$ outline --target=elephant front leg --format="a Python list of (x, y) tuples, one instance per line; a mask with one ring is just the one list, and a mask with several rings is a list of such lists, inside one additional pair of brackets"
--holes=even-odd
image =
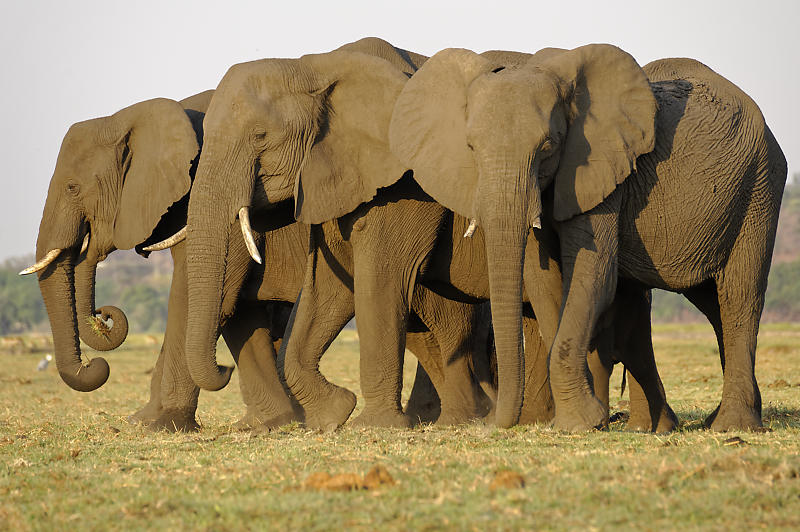
[(159, 352), (158, 358), (151, 375), (150, 398), (147, 404), (135, 413), (126, 418), (130, 423), (148, 425), (158, 418), (162, 410), (161, 395), (161, 386), (165, 354), (163, 348)]
[(411, 418), (404, 413), (401, 406), (402, 374), (408, 313), (407, 291), (398, 286), (392, 273), (377, 271), (374, 265), (359, 265), (360, 259), (356, 255), (355, 286), (355, 309), (360, 345), (360, 375), (361, 389), (365, 404), (364, 410), (352, 421), (355, 426), (374, 426), (407, 428), (412, 426)]
[(558, 328), (550, 353), (549, 370), (555, 405), (554, 427), (560, 430), (571, 431), (582, 431), (606, 426), (608, 422), (608, 409), (593, 393), (587, 359), (590, 342), (600, 316), (612, 303), (616, 289), (617, 275), (617, 215), (613, 205), (602, 205), (587, 214), (580, 215), (562, 224), (559, 230), (562, 243), (562, 262), (564, 285), (563, 301)]
[(191, 378), (186, 361), (185, 352), (185, 337), (188, 303), (187, 280), (185, 256), (185, 245), (180, 244), (172, 248), (174, 268), (168, 306), (168, 318), (161, 355), (163, 359), (160, 383), (160, 393), (161, 407), (158, 417), (147, 426), (153, 430), (182, 431), (194, 431), (200, 428), (195, 418), (199, 394), (199, 389)]
[(265, 326), (267, 316), (260, 305), (240, 305), (235, 314), (228, 320), (223, 329), (223, 336), (235, 359), (239, 370), (239, 379), (242, 396), (247, 409), (245, 415), (233, 425), (238, 430), (267, 430), (281, 426), (293, 421), (302, 420), (302, 409), (293, 404), (278, 376), (276, 364), (276, 354), (270, 329)]
[(316, 232), (321, 230), (315, 225), (312, 229), (312, 254), (308, 260), (304, 285), (294, 306), (278, 356), (278, 370), (305, 413), (305, 425), (312, 429), (328, 431), (334, 430), (346, 422), (356, 405), (356, 397), (351, 391), (330, 382), (320, 373), (319, 364), (322, 356), (339, 333), (354, 314), (353, 295), (351, 289), (344, 284), (338, 270), (334, 271), (314, 246)]
[[(161, 408), (159, 414), (148, 426), (151, 430), (181, 431), (185, 432), (199, 430), (200, 427), (195, 418), (199, 394), (199, 389), (191, 378), (186, 361), (183, 336), (175, 332), (185, 330), (179, 323), (168, 321), (162, 352), (163, 356), (163, 367), (160, 385)], [(167, 320), (175, 318), (171, 311)]]

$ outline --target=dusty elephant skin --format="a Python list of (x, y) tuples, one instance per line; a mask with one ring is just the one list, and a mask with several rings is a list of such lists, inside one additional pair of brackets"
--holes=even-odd
[[(187, 237), (190, 319), (187, 325), (187, 357), (193, 379), (204, 389), (219, 389), (228, 381), (227, 371), (216, 366), (214, 325), (225, 311), (222, 305), (223, 287), (230, 285), (226, 255), (232, 231), (265, 214), (278, 203), (294, 197), (296, 219), (312, 224), (310, 254), (303, 287), (289, 325), (292, 332), (280, 351), (297, 352), (292, 342), (305, 342), (302, 354), (286, 356), (285, 375), (289, 386), (305, 410), (307, 425), (325, 430), (344, 424), (356, 404), (353, 394), (326, 381), (318, 371), (317, 360), (347, 321), (357, 312), (362, 358), (362, 387), (367, 405), (360, 421), (371, 424), (410, 426), (411, 418), (401, 410), (397, 388), (414, 285), (409, 281), (420, 264), (411, 264), (398, 283), (396, 276), (384, 276), (367, 261), (388, 248), (383, 265), (391, 272), (409, 256), (401, 243), (379, 234), (381, 227), (366, 225), (354, 211), (362, 203), (371, 200), (377, 190), (400, 179), (405, 171), (388, 151), (385, 134), (395, 96), (422, 57), (395, 48), (379, 39), (364, 39), (334, 52), (295, 59), (270, 59), (233, 66), (221, 81), (205, 120), (205, 143), (190, 201)], [(431, 379), (458, 379), (460, 384), (437, 389), (442, 402), (441, 422), (477, 415), (485, 408), (482, 390), (463, 379), (470, 350), (486, 350), (473, 343), (465, 350), (462, 335), (470, 335), (472, 307), (433, 297), (421, 297), (420, 304), (432, 304), (431, 309), (414, 308), (422, 322), (432, 331), (438, 325), (432, 320), (442, 316), (467, 325), (434, 331), (442, 358), (450, 362), (428, 371)], [(397, 300), (405, 302), (372, 317), (360, 307), (393, 299), (398, 291)], [(432, 246), (436, 229), (420, 240), (422, 246)]]
[[(628, 54), (611, 45), (590, 45), (571, 50), (546, 49), (510, 68), (464, 49), (446, 49), (429, 60), (406, 85), (395, 108), (390, 134), (393, 152), (414, 170), (414, 177), (434, 199), (470, 218), (501, 242), (499, 248), (522, 250), (529, 227), (552, 224), (558, 232), (564, 284), (558, 315), (537, 312), (543, 331), (555, 330), (549, 366), (556, 409), (555, 426), (566, 430), (584, 430), (600, 424), (606, 415), (587, 378), (587, 349), (596, 324), (613, 299), (619, 278), (631, 279), (640, 285), (682, 292), (709, 317), (718, 335), (724, 376), (722, 402), (707, 422), (714, 430), (747, 429), (761, 427), (761, 401), (754, 374), (755, 345), (786, 170), (785, 159), (755, 103), (732, 84), (695, 60), (680, 59), (657, 61), (642, 70)], [(518, 305), (523, 253), (495, 255), (518, 274), (511, 290), (501, 294), (492, 286), (492, 302), (500, 296), (503, 305)], [(552, 215), (542, 214), (552, 204)]]

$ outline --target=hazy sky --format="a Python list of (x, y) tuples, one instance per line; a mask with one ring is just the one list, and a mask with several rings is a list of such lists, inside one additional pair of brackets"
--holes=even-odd
[(156, 97), (179, 99), (216, 86), (230, 64), (265, 57), (296, 57), (306, 53), (323, 52), (365, 36), (379, 36), (400, 47), (428, 55), (447, 47), (464, 47), (480, 52), (491, 48), (532, 52), (547, 46), (570, 48), (593, 42), (610, 42), (630, 52), (642, 65), (657, 58), (682, 56), (699, 59), (741, 87), (758, 103), (787, 158), (790, 174), (800, 171), (800, 4), (797, 0), (628, 2), (600, 1), (521, 2), (479, 1), (439, 2), (434, 0), (397, 2), (330, 0), (324, 2), (292, 1), (223, 2), (148, 0), (121, 2), (115, 0), (5, 1), (0, 5), (0, 100), (4, 106), (0, 129), (0, 161), (2, 165), (0, 200), (0, 259), (33, 252), (45, 196), (63, 135), (73, 122), (110, 114), (135, 102)]

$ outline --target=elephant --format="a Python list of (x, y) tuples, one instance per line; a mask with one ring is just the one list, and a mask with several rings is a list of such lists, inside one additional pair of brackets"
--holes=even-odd
[[(37, 240), (38, 263), (20, 273), (27, 274), (37, 272), (53, 333), (56, 363), (63, 380), (75, 390), (90, 391), (103, 385), (109, 374), (108, 364), (101, 357), (82, 364), (78, 338), (94, 349), (105, 351), (121, 346), (129, 328), (123, 311), (107, 305), (95, 311), (94, 284), (97, 264), (115, 250), (135, 248), (146, 257), (152, 246), (184, 224), (193, 163), (202, 143), (202, 119), (214, 91), (206, 91), (180, 101), (158, 99), (137, 103), (110, 116), (73, 124), (64, 138), (48, 194)], [(150, 402), (130, 419), (168, 430), (198, 429), (195, 413), (199, 391), (188, 374), (183, 353), (186, 316), (185, 244), (168, 239), (175, 266), (169, 300), (168, 323), (161, 351), (152, 376)], [(227, 340), (236, 358), (250, 362), (248, 370), (242, 372), (241, 387), (248, 410), (240, 423), (249, 423), (264, 416), (273, 402), (290, 404), (279, 383), (270, 388), (254, 360), (259, 359), (258, 344), (270, 339), (269, 329), (260, 326), (248, 331), (243, 324), (230, 324)], [(289, 314), (284, 311), (284, 326)]]
[[(129, 418), (153, 429), (194, 430), (200, 428), (195, 418), (199, 389), (190, 378), (184, 356), (187, 307), (185, 243), (179, 235), (166, 238), (185, 225), (189, 188), (202, 141), (202, 121), (214, 91), (206, 91), (178, 102), (161, 98), (139, 103), (110, 116), (75, 124), (65, 137), (51, 185), (39, 232), (40, 261), (21, 273), (39, 273), (54, 333), (56, 358), (62, 378), (73, 388), (87, 392), (104, 384), (109, 368), (101, 357), (84, 366), (80, 361), (78, 337), (97, 350), (111, 350), (121, 345), (127, 334), (127, 321), (122, 310), (106, 306), (93, 313), (95, 266), (116, 249), (134, 248), (143, 255), (170, 247), (175, 267), (169, 299), (168, 321), (163, 344), (152, 375), (149, 403)], [(219, 326), (241, 372), (240, 385), (247, 412), (234, 426), (268, 428), (302, 418), (302, 413), (286, 394), (275, 370), (275, 354), (304, 273), (308, 228), (295, 223), (290, 207), (272, 210), (268, 219), (259, 220), (258, 244), (273, 266), (265, 273), (263, 267), (251, 265), (244, 240), (233, 238), (229, 255), (229, 266), (235, 273), (236, 289), (226, 289), (226, 321)], [(450, 319), (462, 330), (477, 318), (476, 309), (452, 304), (444, 318), (437, 316), (434, 328), (441, 324), (438, 337), (421, 323), (409, 335), (411, 349), (430, 367), (437, 384), (444, 378), (437, 359)], [(426, 411), (421, 405), (430, 403), (438, 410), (438, 396), (423, 386), (412, 391), (411, 413), (425, 421), (437, 420), (438, 411)], [(477, 388), (466, 366), (446, 372), (452, 381)], [(456, 404), (450, 410), (451, 420), (457, 422), (476, 413)], [(88, 379), (85, 368), (100, 368), (100, 374)], [(419, 369), (420, 381), (430, 382), (424, 370)], [(484, 409), (489, 400), (475, 392)], [(445, 394), (444, 404), (456, 402)], [(80, 224), (70, 231), (70, 222)], [(462, 341), (456, 334), (450, 342)], [(110, 317), (114, 326), (105, 325)]]
[[(587, 378), (587, 347), (603, 312), (611, 302), (619, 281), (683, 293), (708, 316), (718, 335), (724, 380), (721, 404), (705, 423), (716, 431), (761, 428), (761, 400), (754, 372), (756, 338), (786, 171), (786, 160), (756, 104), (736, 86), (694, 59), (665, 59), (641, 68), (629, 54), (612, 45), (592, 44), (571, 50), (545, 49), (510, 68), (462, 48), (439, 51), (406, 83), (396, 103), (389, 133), (393, 153), (414, 171), (414, 179), (439, 202), (494, 234), (508, 267), (507, 292), (492, 286), (492, 302), (516, 307), (521, 299), (524, 251), (530, 228), (552, 224), (559, 237), (564, 289), (558, 314), (538, 313), (543, 331), (555, 331), (550, 351), (549, 370), (555, 405), (554, 427), (565, 430), (585, 430), (601, 424), (607, 414)], [(543, 272), (523, 272), (526, 288)]]
[[(424, 286), (442, 297), (435, 278), (418, 284), (428, 270), (437, 271), (433, 251), (440, 239), (449, 237), (455, 245), (441, 247), (443, 255), (461, 250), (461, 240), (451, 236), (461, 220), (421, 190), (405, 167), (388, 150), (388, 127), (397, 94), (426, 58), (397, 48), (379, 39), (367, 38), (333, 52), (294, 59), (267, 59), (232, 66), (221, 81), (205, 120), (205, 142), (189, 204), (187, 231), (190, 319), (187, 328), (187, 357), (192, 378), (204, 389), (218, 389), (227, 383), (230, 370), (216, 365), (213, 326), (219, 319), (222, 287), (228, 284), (224, 256), (238, 217), (240, 226), (247, 227), (251, 212), (261, 216), (280, 202), (294, 199), (296, 219), (311, 226), (306, 276), (278, 356), (288, 387), (304, 408), (307, 426), (326, 430), (343, 425), (356, 405), (354, 394), (327, 381), (319, 371), (319, 359), (342, 327), (355, 312), (360, 338), (361, 383), (366, 406), (354, 424), (407, 427), (412, 422), (400, 406), (403, 342), (416, 289)], [(524, 374), (514, 352), (510, 366), (496, 334), (498, 379), (495, 424), (508, 427), (518, 420), (523, 402), (522, 382), (527, 376), (540, 380), (529, 389), (542, 393), (531, 398), (532, 418), (547, 419), (549, 388), (546, 369), (533, 371), (546, 361), (546, 350), (537, 360), (533, 346), (541, 344), (534, 321), (529, 322), (532, 358)], [(489, 276), (477, 274), (468, 287), (450, 299), (475, 302), (487, 300)], [(550, 276), (558, 287), (535, 288), (561, 294), (560, 270)], [(468, 267), (459, 273), (470, 277)], [(516, 390), (506, 385), (518, 381)], [(446, 271), (441, 284), (448, 284)], [(463, 235), (466, 223), (457, 230)]]

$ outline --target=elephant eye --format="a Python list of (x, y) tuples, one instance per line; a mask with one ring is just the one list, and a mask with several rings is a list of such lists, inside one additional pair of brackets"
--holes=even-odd
[(75, 196), (79, 195), (80, 189), (80, 185), (79, 185), (75, 183), (69, 183), (67, 186), (67, 191), (71, 194)]

